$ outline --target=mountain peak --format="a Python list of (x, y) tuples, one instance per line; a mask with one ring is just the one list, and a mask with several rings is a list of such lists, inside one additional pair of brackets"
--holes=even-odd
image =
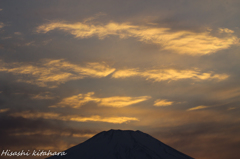
[(127, 130), (116, 130), (110, 129), (112, 130), (101, 132), (88, 140), (84, 142), (65, 151), (68, 154), (65, 156), (55, 156), (48, 158), (51, 159), (92, 159), (150, 159), (192, 159), (192, 158), (168, 146), (156, 139), (149, 135), (138, 130), (137, 131)]

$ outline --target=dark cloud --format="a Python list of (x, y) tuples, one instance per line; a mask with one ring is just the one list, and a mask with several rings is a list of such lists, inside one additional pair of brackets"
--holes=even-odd
[(233, 138), (233, 136), (237, 136), (239, 133), (239, 122), (235, 123), (230, 123), (228, 122), (224, 123), (208, 122), (206, 123), (200, 123), (188, 124), (183, 126), (166, 128), (159, 131), (156, 131), (152, 133), (154, 137), (158, 138), (162, 142), (166, 143), (180, 151), (184, 152), (191, 156), (206, 159), (223, 159), (227, 158), (234, 159), (239, 155), (238, 151), (240, 138)]
[(41, 150), (62, 151), (72, 146), (80, 143), (84, 141), (92, 135), (94, 135), (99, 131), (91, 129), (81, 128), (72, 128), (68, 126), (62, 122), (46, 121), (39, 119), (35, 120), (31, 120), (22, 118), (15, 118), (11, 117), (1, 114), (0, 121), (1, 126), (0, 131), (0, 138), (1, 142), (0, 144), (1, 152), (8, 149), (12, 151), (31, 150)]

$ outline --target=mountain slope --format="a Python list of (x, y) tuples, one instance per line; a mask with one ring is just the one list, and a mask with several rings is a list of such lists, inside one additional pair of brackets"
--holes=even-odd
[(194, 159), (168, 146), (156, 139), (147, 134), (140, 131), (135, 131), (125, 130), (127, 131), (119, 130), (110, 130), (108, 131), (104, 131), (98, 134), (86, 141), (65, 151), (68, 154), (64, 156), (53, 156), (47, 159)]

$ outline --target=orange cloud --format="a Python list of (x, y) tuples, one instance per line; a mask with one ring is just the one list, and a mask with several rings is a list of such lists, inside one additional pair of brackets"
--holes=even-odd
[[(88, 63), (84, 66), (80, 66), (75, 64), (72, 64), (62, 59), (58, 60), (46, 60), (34, 65), (33, 64), (15, 63), (5, 63), (2, 61), (0, 61), (0, 71), (2, 72), (6, 72), (11, 73), (15, 75), (20, 75), (20, 78), (17, 80), (20, 82), (35, 84), (41, 87), (48, 87), (52, 88), (56, 87), (61, 84), (66, 82), (72, 80), (82, 79), (86, 77), (99, 78), (105, 77), (110, 74), (116, 70), (114, 68), (110, 68), (107, 64), (103, 63)], [(27, 77), (23, 75), (28, 75), (28, 79)]]
[(0, 113), (2, 113), (6, 112), (10, 110), (11, 109), (7, 108), (5, 109), (0, 109)]
[(192, 107), (194, 108), (189, 108), (188, 111), (199, 110), (200, 109), (204, 109), (208, 107), (209, 106), (199, 105), (201, 106)]
[(154, 102), (154, 106), (169, 106), (173, 104), (173, 103), (174, 102), (163, 99), (158, 99)]
[(82, 117), (75, 115), (66, 115), (64, 116), (58, 113), (44, 112), (35, 112), (26, 111), (22, 112), (18, 112), (10, 114), (10, 116), (17, 117), (21, 117), (29, 119), (38, 119), (36, 118), (51, 119), (67, 121), (84, 122), (104, 122), (118, 124), (124, 123), (130, 121), (139, 121), (137, 118), (133, 117), (101, 117), (97, 115), (92, 116), (88, 117)]
[(121, 107), (125, 107), (134, 104), (142, 102), (151, 98), (150, 96), (131, 97), (123, 96), (116, 96), (101, 98), (94, 97), (94, 92), (90, 92), (86, 94), (80, 94), (65, 98), (61, 101), (55, 105), (49, 107), (69, 107), (76, 108), (80, 107), (85, 104), (91, 101), (94, 102), (98, 103), (99, 106), (116, 107), (120, 108)]
[(71, 116), (70, 121), (85, 122), (90, 121), (106, 122), (110, 123), (119, 124), (129, 121), (140, 121), (136, 118), (132, 117), (102, 117), (95, 115), (97, 116), (85, 117), (72, 117)]
[(180, 70), (168, 69), (150, 70), (140, 71), (136, 69), (126, 69), (124, 70), (119, 70), (115, 72), (114, 73), (112, 76), (114, 78), (125, 78), (134, 76), (138, 76), (146, 78), (146, 80), (153, 80), (157, 82), (167, 80), (173, 80), (188, 79), (203, 80), (212, 79), (223, 80), (229, 77), (225, 74), (201, 73), (194, 70)]
[[(97, 36), (100, 40), (110, 35), (114, 35), (123, 38), (133, 37), (145, 43), (152, 43), (158, 45), (160, 45), (162, 49), (167, 50), (171, 50), (180, 54), (201, 55), (208, 54), (216, 52), (216, 51), (229, 48), (231, 45), (238, 44), (239, 39), (235, 36), (231, 35), (221, 38), (212, 36), (208, 31), (200, 33), (197, 33), (189, 31), (177, 31), (173, 32), (170, 28), (160, 28), (145, 26), (131, 25), (127, 23), (117, 23), (111, 22), (107, 24), (103, 25), (96, 25), (84, 22), (83, 23), (79, 22), (70, 24), (62, 22), (53, 22), (46, 24), (44, 24), (38, 27), (36, 31), (39, 33), (46, 33), (52, 30), (61, 30), (69, 33), (73, 35), (77, 38), (87, 38)], [(223, 31), (231, 32), (232, 31), (226, 28)]]

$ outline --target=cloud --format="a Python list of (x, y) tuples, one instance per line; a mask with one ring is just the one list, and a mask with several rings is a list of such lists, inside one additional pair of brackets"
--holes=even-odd
[(173, 104), (173, 103), (174, 102), (163, 99), (158, 99), (154, 102), (154, 106), (169, 106)]
[[(49, 22), (51, 23), (41, 25), (37, 27), (36, 31), (39, 33), (46, 33), (52, 30), (59, 30), (63, 31), (68, 32), (73, 35), (77, 38), (87, 38), (97, 36), (100, 40), (110, 35), (114, 35), (123, 38), (133, 37), (145, 43), (154, 43), (152, 44), (160, 45), (162, 49), (166, 50), (170, 50), (180, 54), (201, 55), (213, 53), (223, 49), (228, 49), (231, 45), (238, 44), (239, 39), (235, 36), (231, 35), (224, 37), (215, 37), (210, 35), (209, 31), (198, 33), (189, 31), (173, 31), (169, 28), (161, 28), (150, 26), (145, 26), (131, 25), (128, 23), (119, 23), (111, 22), (107, 24), (103, 25), (95, 25), (92, 23), (79, 22), (70, 24), (62, 22)], [(230, 31), (229, 29), (225, 28), (224, 31)]]
[(67, 107), (78, 108), (85, 104), (89, 102), (94, 102), (98, 103), (99, 106), (116, 107), (120, 108), (121, 107), (125, 107), (134, 104), (142, 102), (151, 98), (150, 96), (131, 97), (123, 96), (115, 96), (102, 98), (94, 97), (94, 92), (90, 92), (86, 94), (80, 94), (65, 98), (61, 101), (55, 105), (49, 107)]
[(119, 124), (129, 121), (140, 121), (136, 118), (132, 117), (102, 117), (95, 115), (97, 116), (85, 117), (71, 117), (70, 119), (71, 121), (84, 122), (92, 121), (101, 122), (106, 122), (110, 123)]
[(47, 129), (45, 130), (29, 131), (19, 132), (15, 132), (8, 134), (11, 136), (26, 136), (41, 135), (45, 136), (56, 135), (63, 136), (72, 137), (83, 138), (81, 137), (89, 138), (95, 135), (96, 134), (90, 134), (74, 133), (70, 131), (60, 131), (60, 132), (55, 130)]
[(2, 113), (6, 112), (10, 110), (11, 109), (7, 108), (5, 109), (0, 109), (0, 113)]
[(19, 112), (11, 113), (10, 116), (15, 117), (22, 117), (28, 119), (36, 119), (40, 118), (45, 119), (52, 119), (66, 121), (84, 122), (105, 122), (109, 123), (120, 124), (130, 121), (140, 121), (136, 118), (132, 117), (101, 117), (97, 115), (92, 116), (88, 117), (82, 117), (75, 115), (65, 115), (65, 116), (58, 113), (44, 112), (35, 112), (25, 111), (23, 112)]
[(85, 137), (90, 138), (94, 136), (96, 134), (74, 134), (71, 136), (79, 138)]
[(4, 23), (0, 22), (0, 29), (4, 27), (6, 25)]
[(24, 35), (20, 32), (14, 32), (14, 35), (19, 35), (17, 36)]
[(114, 73), (112, 76), (114, 78), (125, 78), (129, 77), (138, 76), (146, 78), (146, 80), (153, 80), (156, 82), (158, 82), (168, 80), (174, 80), (187, 79), (204, 80), (215, 79), (219, 80), (223, 80), (229, 77), (228, 75), (224, 74), (203, 73), (193, 70), (184, 70), (166, 69), (159, 69), (140, 71), (136, 69), (126, 69), (124, 70), (119, 70), (115, 72)]
[(151, 98), (150, 96), (146, 96), (134, 97), (126, 97), (116, 96), (112, 96), (114, 97), (101, 98), (101, 101), (99, 105), (101, 106), (116, 107), (123, 107), (127, 106), (141, 102), (145, 101)]
[(0, 72), (4, 72), (11, 73), (15, 75), (19, 75), (19, 77), (18, 81), (37, 85), (41, 87), (48, 87), (52, 88), (56, 87), (61, 84), (66, 82), (72, 80), (82, 79), (88, 77), (96, 78), (100, 78), (105, 77), (111, 73), (115, 70), (114, 68), (110, 68), (107, 64), (103, 63), (88, 63), (84, 66), (80, 66), (75, 64), (72, 64), (62, 59), (58, 60), (45, 60), (41, 62), (36, 64), (14, 63), (6, 63), (2, 61), (0, 61)]
[(49, 107), (67, 107), (65, 106), (69, 107), (76, 108), (80, 107), (85, 104), (91, 101), (98, 102), (100, 102), (100, 100), (101, 99), (97, 98), (91, 96), (95, 93), (94, 92), (90, 92), (86, 94), (80, 94), (69, 97), (67, 97), (63, 99), (58, 103), (55, 105)]
[(235, 108), (237, 107), (231, 107), (227, 109), (228, 111), (233, 110), (237, 109)]
[[(161, 128), (154, 132), (153, 136), (161, 141), (161, 140), (171, 146), (183, 152), (188, 152), (187, 154), (195, 158), (208, 159), (226, 159), (224, 158), (233, 159), (237, 158), (240, 154), (238, 150), (240, 138), (238, 134), (239, 134), (239, 122), (233, 123), (230, 121), (226, 121), (224, 122), (212, 122), (196, 123), (186, 124), (182, 126), (172, 127), (165, 128), (165, 129)], [(229, 148), (226, 152), (226, 147)], [(212, 146), (215, 149), (211, 149)]]
[(199, 105), (201, 106), (192, 107), (194, 108), (189, 108), (187, 111), (197, 110), (202, 109), (204, 109), (208, 107), (209, 106)]
[(42, 93), (32, 96), (31, 99), (35, 99), (39, 100), (46, 99), (53, 99), (56, 97), (51, 97), (53, 96), (49, 95), (49, 92), (44, 92), (46, 93)]
[(34, 149), (37, 150), (41, 149), (56, 150), (61, 150), (61, 151), (80, 143), (91, 137), (95, 134), (99, 132), (99, 130), (89, 129), (76, 128), (65, 126), (64, 121), (51, 122), (41, 119), (36, 120), (23, 118), (20, 117), (0, 116), (0, 146), (2, 149), (21, 150), (30, 150)]
[(235, 32), (234, 31), (227, 28), (219, 28), (219, 33), (227, 33), (231, 34)]

